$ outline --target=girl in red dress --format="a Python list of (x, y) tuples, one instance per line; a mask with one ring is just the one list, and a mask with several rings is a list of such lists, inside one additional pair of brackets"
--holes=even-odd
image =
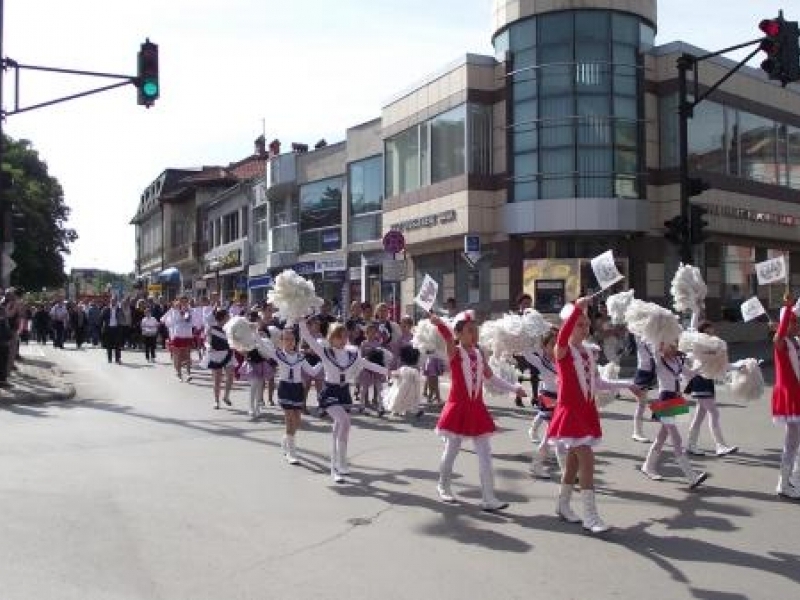
[[(772, 413), (774, 422), (785, 424), (785, 438), (778, 485), (776, 491), (779, 496), (795, 500), (800, 499), (800, 490), (792, 484), (794, 464), (800, 445), (800, 342), (797, 337), (800, 331), (791, 298), (787, 298), (785, 306), (782, 310), (780, 323), (774, 338), (775, 381), (772, 398)], [(800, 473), (794, 473), (796, 478)]]
[[(609, 529), (597, 513), (594, 488), (594, 459), (593, 446), (600, 442), (602, 434), (598, 412), (595, 401), (595, 392), (604, 389), (628, 389), (638, 398), (642, 393), (632, 382), (603, 380), (598, 374), (593, 352), (583, 345), (589, 333), (589, 320), (585, 313), (589, 300), (579, 297), (558, 334), (554, 354), (557, 364), (559, 388), (557, 404), (547, 434), (550, 444), (568, 453), (555, 513), (563, 520), (573, 523), (583, 522), (583, 527), (593, 533), (602, 533)], [(571, 509), (570, 500), (578, 474), (584, 507), (583, 520)]]
[(496, 428), (483, 400), (482, 392), (484, 381), (500, 391), (506, 391), (522, 397), (526, 395), (521, 386), (509, 383), (494, 375), (487, 364), (481, 351), (477, 346), (478, 327), (471, 312), (456, 315), (454, 327), (458, 345), (450, 330), (437, 315), (430, 314), (430, 320), (436, 326), (446, 343), (452, 378), (450, 392), (436, 427), (436, 432), (444, 438), (445, 446), (440, 467), (440, 476), (437, 489), (442, 501), (454, 504), (456, 500), (451, 490), (451, 480), (454, 463), (464, 439), (471, 439), (478, 457), (482, 495), (481, 510), (492, 512), (507, 508), (508, 504), (500, 501), (495, 497), (490, 442), (490, 437)]

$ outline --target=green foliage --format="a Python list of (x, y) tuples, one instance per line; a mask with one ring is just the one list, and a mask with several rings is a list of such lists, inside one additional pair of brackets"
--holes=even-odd
[(71, 211), (64, 201), (63, 191), (57, 179), (49, 175), (47, 167), (29, 140), (14, 140), (4, 135), (3, 142), (3, 171), (10, 173), (12, 183), (3, 196), (7, 207), (10, 203), (12, 213), (14, 250), (12, 257), (18, 265), (11, 276), (11, 284), (26, 290), (39, 290), (44, 287), (55, 288), (63, 285), (66, 279), (63, 255), (69, 254), (69, 245), (77, 239), (77, 232), (65, 226)]

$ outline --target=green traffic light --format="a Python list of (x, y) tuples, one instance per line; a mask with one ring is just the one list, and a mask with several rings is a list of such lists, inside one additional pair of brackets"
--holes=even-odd
[(155, 98), (158, 94), (158, 84), (154, 81), (145, 81), (142, 86), (142, 91), (143, 95), (149, 98)]

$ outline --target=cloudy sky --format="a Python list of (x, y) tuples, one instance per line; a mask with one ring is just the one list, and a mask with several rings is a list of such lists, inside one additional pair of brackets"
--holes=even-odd
[[(312, 144), (321, 138), (338, 142), (347, 127), (375, 118), (388, 98), (466, 52), (491, 54), (491, 0), (5, 0), (4, 55), (23, 63), (135, 75), (138, 45), (147, 37), (160, 45), (162, 96), (150, 111), (138, 106), (133, 86), (8, 118), (5, 127), (10, 136), (30, 139), (63, 186), (72, 212), (71, 224), (81, 236), (67, 262), (69, 267), (99, 267), (128, 272), (134, 268), (134, 231), (127, 223), (134, 213), (142, 190), (165, 168), (229, 163), (252, 153), (252, 142), (265, 128), (267, 137)], [(659, 0), (659, 44), (680, 39), (712, 50), (758, 37), (758, 20), (775, 15), (784, 2), (769, 0)], [(98, 79), (24, 72), (19, 92), (23, 106), (104, 84)], [(11, 76), (5, 75), (5, 109), (11, 109)], [(799, 7), (786, 18), (800, 18)]]

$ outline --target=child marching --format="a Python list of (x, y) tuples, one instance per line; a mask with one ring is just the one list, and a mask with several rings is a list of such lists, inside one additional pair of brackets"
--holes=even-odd
[(785, 431), (784, 444), (781, 459), (780, 472), (776, 493), (781, 497), (793, 500), (800, 500), (800, 489), (792, 484), (793, 478), (799, 477), (798, 468), (795, 463), (800, 445), (800, 342), (797, 337), (800, 332), (796, 314), (798, 307), (792, 304), (792, 299), (788, 297), (782, 310), (780, 322), (774, 337), (775, 382), (772, 397), (772, 415), (775, 423), (784, 425)]
[(436, 427), (436, 431), (444, 440), (445, 446), (440, 466), (440, 476), (437, 488), (440, 500), (450, 503), (457, 502), (450, 488), (454, 463), (464, 440), (472, 440), (478, 458), (482, 495), (481, 510), (491, 512), (507, 508), (508, 504), (497, 499), (495, 495), (490, 440), (496, 428), (483, 400), (483, 385), (485, 381), (497, 389), (522, 396), (527, 395), (520, 386), (506, 382), (493, 374), (477, 344), (478, 328), (471, 313), (467, 312), (456, 316), (454, 320), (455, 337), (446, 324), (437, 316), (431, 313), (429, 319), (436, 327), (446, 344), (452, 379), (449, 395)]

